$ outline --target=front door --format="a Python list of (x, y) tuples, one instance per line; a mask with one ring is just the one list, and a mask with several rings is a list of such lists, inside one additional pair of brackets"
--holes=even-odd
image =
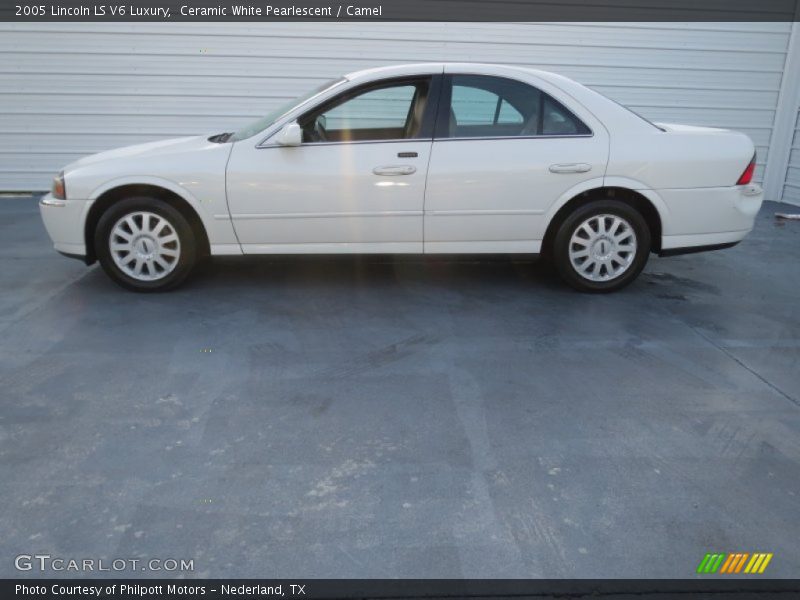
[(236, 142), (228, 166), (226, 186), (230, 211), (236, 233), (245, 253), (297, 253), (422, 252), (424, 192), (434, 119), (428, 101), (432, 94), (432, 78), (426, 76), (371, 83), (354, 90), (348, 90), (301, 116), (298, 121), (303, 130), (303, 143), (293, 148), (267, 144), (257, 147), (253, 139)]

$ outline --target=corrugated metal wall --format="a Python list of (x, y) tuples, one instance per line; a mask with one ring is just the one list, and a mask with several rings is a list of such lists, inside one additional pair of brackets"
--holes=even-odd
[(784, 201), (796, 204), (800, 204), (800, 111), (798, 111), (794, 134), (793, 138), (784, 188), (783, 197)]
[(66, 163), (88, 153), (158, 138), (230, 130), (267, 112), (277, 104), (339, 74), (365, 67), (416, 61), (474, 61), (519, 64), (556, 71), (597, 89), (651, 119), (732, 128), (747, 132), (758, 146), (760, 178), (767, 152), (791, 25), (787, 23), (513, 24), (485, 23), (450, 23), (128, 24), (4, 24), (0, 24), (0, 190), (39, 190), (48, 187), (53, 173)]

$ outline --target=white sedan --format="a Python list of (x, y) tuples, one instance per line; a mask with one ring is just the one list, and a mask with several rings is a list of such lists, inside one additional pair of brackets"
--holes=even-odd
[(40, 200), (42, 218), (58, 252), (92, 263), (97, 259), (111, 279), (135, 291), (163, 290), (181, 283), (198, 260), (207, 255), (362, 253), (474, 254), (479, 253), (548, 254), (564, 280), (579, 290), (601, 292), (622, 288), (640, 274), (650, 253), (668, 255), (733, 246), (751, 231), (764, 194), (752, 181), (756, 158), (753, 143), (743, 134), (722, 129), (653, 123), (565, 76), (530, 69), (496, 65), (439, 63), (396, 66), (362, 71), (331, 81), (237, 132), (160, 141), (100, 153), (74, 162), (55, 178), (52, 192)]

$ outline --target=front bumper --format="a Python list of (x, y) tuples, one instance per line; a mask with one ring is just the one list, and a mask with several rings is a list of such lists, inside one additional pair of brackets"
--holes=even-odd
[(39, 208), (43, 222), (56, 250), (61, 253), (73, 257), (85, 259), (86, 255), (86, 248), (84, 234), (84, 227), (85, 217), (89, 202), (85, 200), (75, 200), (71, 199), (63, 200), (55, 198), (51, 194), (47, 194), (39, 200)]

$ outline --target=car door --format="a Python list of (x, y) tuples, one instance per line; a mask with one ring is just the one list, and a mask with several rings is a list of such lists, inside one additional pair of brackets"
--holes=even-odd
[(580, 117), (552, 94), (527, 82), (505, 77), (453, 72), (445, 75), (429, 169), (425, 208), (425, 253), (484, 252), (538, 253), (546, 227), (548, 210), (564, 195), (593, 179), (602, 181), (608, 158), (608, 135), (604, 127), (583, 109)]
[(344, 92), (311, 109), (296, 120), (303, 130), (303, 143), (289, 148), (268, 141), (257, 146), (251, 139), (236, 143), (229, 160), (226, 183), (230, 213), (238, 239), (245, 253), (386, 252), (422, 252), (424, 189), (435, 118), (432, 100), (438, 92), (430, 75), (372, 82)]

